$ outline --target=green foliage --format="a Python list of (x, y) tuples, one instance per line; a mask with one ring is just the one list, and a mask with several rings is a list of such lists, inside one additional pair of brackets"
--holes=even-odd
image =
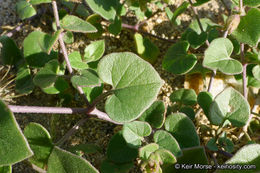
[(43, 169), (44, 169), (46, 164), (47, 164), (49, 156), (52, 150), (53, 146), (51, 138), (48, 132), (44, 127), (39, 124), (35, 123), (29, 123), (24, 130), (24, 134), (28, 141), (31, 148), (34, 153), (33, 157), (29, 158), (29, 161), (39, 167)]
[(169, 18), (172, 23), (175, 23), (178, 16), (182, 14), (184, 12), (185, 12), (189, 5), (189, 3), (185, 1), (173, 12), (167, 7), (168, 9), (167, 8), (168, 13), (167, 14)]
[(163, 102), (161, 101), (155, 101), (141, 116), (139, 119), (141, 121), (145, 121), (149, 123), (152, 127), (156, 128), (160, 128), (162, 127), (165, 120), (165, 106)]
[(190, 71), (195, 65), (197, 61), (197, 59), (195, 55), (193, 54), (188, 54), (187, 52), (189, 48), (189, 43), (185, 41), (182, 41), (175, 44), (168, 49), (163, 60), (163, 67), (165, 70), (174, 74), (184, 74)]
[(0, 166), (6, 166), (14, 164), (28, 158), (33, 155), (33, 153), (30, 148), (28, 143), (20, 129), (18, 124), (17, 123), (13, 114), (1, 99), (0, 102), (0, 110), (1, 114), (0, 119), (0, 130), (1, 128), (0, 135)]
[(256, 65), (253, 69), (252, 72), (254, 77), (260, 81), (260, 65)]
[(30, 69), (26, 66), (28, 65), (24, 65), (20, 66), (15, 79), (15, 91), (21, 94), (29, 94), (33, 91), (34, 87), (34, 85)]
[(113, 22), (113, 23), (110, 24), (108, 28), (108, 31), (114, 35), (117, 35), (121, 32), (122, 28), (122, 21), (120, 17), (116, 16), (116, 17)]
[(88, 64), (82, 61), (82, 59), (80, 53), (77, 51), (75, 51), (69, 54), (69, 60), (71, 64), (71, 67), (74, 69), (81, 70), (86, 69), (88, 68)]
[(97, 171), (89, 162), (78, 156), (70, 153), (55, 146), (52, 151), (50, 156), (48, 160), (48, 166), (47, 173), (58, 173), (56, 172), (62, 173), (73, 172), (92, 173), (98, 173), (98, 169)]
[(121, 131), (112, 137), (108, 145), (107, 154), (107, 156), (109, 160), (114, 162), (115, 163), (125, 163), (133, 161), (137, 156), (138, 155), (138, 151), (137, 148), (130, 147), (124, 138)]
[(84, 56), (84, 61), (89, 62), (91, 62), (99, 60), (103, 55), (105, 51), (105, 41), (103, 40), (98, 40), (100, 41), (95, 41), (90, 44), (85, 48), (84, 53), (85, 53)]
[(133, 163), (133, 162), (122, 164), (118, 164), (111, 162), (107, 160), (105, 160), (102, 162), (101, 169), (101, 173), (127, 173), (129, 172), (129, 168), (130, 169), (134, 166)]
[(166, 131), (162, 130), (160, 130), (156, 132), (153, 137), (154, 138), (154, 142), (158, 144), (160, 148), (161, 148), (171, 151), (174, 156), (177, 157), (181, 156), (182, 154), (182, 152), (178, 143), (172, 135)]
[(71, 15), (65, 15), (67, 16), (63, 17), (60, 23), (62, 28), (69, 31), (85, 33), (90, 33), (97, 32), (97, 30), (94, 26), (87, 22), (75, 16)]
[(148, 38), (144, 37), (144, 39), (141, 34), (137, 33), (134, 35), (137, 51), (137, 53), (145, 60), (153, 64), (155, 63), (160, 52), (158, 47), (152, 42)]
[(201, 107), (203, 110), (206, 116), (210, 115), (209, 114), (210, 108), (211, 103), (213, 102), (213, 98), (212, 94), (211, 94), (208, 92), (200, 92), (198, 95), (197, 99), (198, 103)]
[(197, 146), (201, 145), (200, 144), (199, 138), (196, 132), (195, 126), (194, 125), (190, 118), (188, 118), (185, 114), (181, 113), (175, 113), (170, 115), (166, 118), (165, 125), (165, 129), (170, 132), (173, 136), (178, 142), (180, 146), (181, 149), (186, 148)]
[(37, 68), (42, 67), (49, 61), (57, 58), (57, 52), (51, 51), (50, 54), (48, 54), (50, 46), (51, 47), (50, 43), (54, 44), (53, 39), (54, 38), (49, 35), (40, 31), (33, 31), (24, 39), (23, 43), (24, 51), (23, 49), (24, 57), (26, 61), (30, 67), (35, 67)]
[(27, 18), (29, 18), (35, 15), (36, 15), (37, 12), (36, 11), (33, 7), (29, 2), (25, 0), (22, 0), (16, 3), (16, 10), (20, 18), (23, 20)]
[(10, 38), (6, 36), (1, 36), (0, 39), (0, 57), (4, 65), (13, 65), (19, 62), (22, 58), (21, 52), (20, 51), (14, 41)]
[[(105, 106), (106, 111), (110, 117), (112, 119), (119, 122), (128, 122), (137, 118), (153, 103), (163, 83), (158, 74), (149, 63), (146, 62), (134, 54), (126, 52), (128, 53), (113, 53), (106, 56), (102, 59), (98, 65), (98, 69), (97, 70), (100, 78), (106, 83), (112, 85), (113, 89), (113, 95), (107, 99)], [(116, 105), (117, 109), (114, 109)]]
[(151, 126), (148, 123), (139, 121), (132, 121), (134, 122), (126, 123), (124, 124), (122, 132), (124, 138), (128, 144), (132, 147), (137, 147), (141, 146), (141, 145), (143, 138), (143, 137), (148, 136), (151, 134), (152, 130)]
[(83, 71), (82, 70), (81, 75), (74, 75), (71, 79), (72, 84), (75, 86), (89, 87), (100, 86), (101, 82), (97, 74), (94, 70), (88, 69)]
[(239, 42), (245, 43), (251, 46), (256, 46), (257, 42), (258, 43), (260, 36), (260, 27), (258, 24), (260, 21), (260, 10), (255, 8), (253, 8), (249, 10), (245, 16), (242, 16), (238, 27), (232, 34)]
[(5, 166), (1, 167), (0, 165), (0, 173), (12, 173), (12, 167), (10, 166)]
[(233, 50), (233, 45), (231, 41), (229, 39), (225, 38), (220, 38), (213, 40), (210, 44), (209, 48), (205, 51), (205, 57), (203, 61), (203, 66), (213, 70), (218, 70), (225, 74), (238, 74), (242, 72), (243, 68), (242, 69), (242, 64), (237, 60), (230, 58), (230, 56)]
[(102, 0), (86, 0), (87, 3), (92, 10), (96, 13), (100, 15), (107, 20), (114, 20), (116, 16), (117, 10), (120, 4), (119, 5), (119, 1), (115, 0), (104, 1)]
[(221, 125), (223, 124), (225, 120), (229, 120), (233, 126), (237, 127), (241, 127), (245, 125), (249, 117), (250, 111), (250, 107), (248, 103), (240, 93), (231, 87), (230, 87), (228, 88), (227, 88), (218, 95), (212, 103), (210, 107), (210, 109), (208, 117), (211, 123), (215, 125)]
[(173, 102), (177, 102), (184, 105), (191, 105), (191, 106), (197, 103), (197, 96), (194, 90), (192, 89), (187, 89), (181, 88), (181, 89), (174, 91), (170, 96), (170, 100)]
[(155, 143), (152, 143), (148, 144), (144, 146), (139, 149), (139, 157), (143, 160), (148, 160), (151, 154), (152, 153), (159, 149), (159, 145)]

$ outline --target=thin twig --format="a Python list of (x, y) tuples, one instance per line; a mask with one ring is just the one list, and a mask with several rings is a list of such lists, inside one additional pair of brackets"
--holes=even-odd
[(242, 64), (243, 62), (243, 75), (242, 73), (243, 77), (243, 81), (242, 79), (243, 85), (243, 94), (246, 100), (247, 100), (248, 96), (247, 85), (247, 78), (246, 73), (247, 63), (245, 63), (244, 47), (244, 43), (241, 43), (240, 45), (240, 49), (241, 53), (240, 53)]
[(207, 92), (210, 92), (212, 88), (213, 82), (216, 75), (216, 70), (213, 70), (212, 73), (208, 86)]

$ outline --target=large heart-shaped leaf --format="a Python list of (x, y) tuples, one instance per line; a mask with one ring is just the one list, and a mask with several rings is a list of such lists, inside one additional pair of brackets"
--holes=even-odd
[(1, 62), (5, 65), (13, 65), (17, 63), (18, 61), (22, 59), (22, 56), (20, 51), (14, 41), (10, 38), (6, 36), (1, 36), (0, 39), (0, 54)]
[(195, 55), (193, 54), (188, 54), (187, 52), (189, 48), (189, 43), (186, 41), (182, 41), (175, 44), (169, 48), (163, 60), (163, 67), (165, 70), (174, 74), (184, 74), (190, 71), (195, 65), (197, 61), (197, 59)]
[(54, 84), (58, 77), (57, 74), (59, 70), (59, 62), (56, 60), (52, 60), (46, 64), (35, 76), (33, 80), (34, 84), (42, 88), (46, 88), (52, 86)]
[(258, 42), (260, 37), (260, 25), (258, 25), (260, 21), (260, 10), (256, 8), (252, 8), (247, 12), (246, 16), (242, 16), (238, 28), (231, 34), (240, 42), (245, 43), (251, 45), (249, 46), (253, 46), (257, 45)]
[(48, 166), (47, 173), (58, 173), (56, 172), (63, 173), (75, 172), (86, 173), (98, 173), (98, 170), (94, 167), (86, 160), (81, 157), (78, 156), (64, 150), (60, 149), (60, 148), (55, 146), (52, 151), (50, 156), (48, 160)]
[(122, 132), (118, 132), (120, 133), (115, 134), (111, 139), (108, 145), (107, 154), (108, 159), (116, 163), (126, 163), (132, 161), (137, 157), (138, 153), (138, 152), (137, 148), (133, 148), (128, 145), (124, 138), (122, 134)]
[(143, 138), (143, 137), (151, 135), (152, 129), (148, 123), (139, 121), (134, 121), (129, 123), (124, 124), (122, 132), (123, 136), (127, 143), (131, 146), (137, 146), (137, 147), (141, 146)]
[(139, 119), (140, 121), (144, 121), (148, 122), (151, 126), (157, 128), (161, 128), (165, 120), (165, 112), (166, 112), (164, 103), (161, 101), (155, 101), (141, 116)]
[(85, 48), (84, 53), (85, 53), (84, 56), (84, 60), (87, 62), (91, 62), (99, 60), (103, 55), (105, 51), (105, 41), (103, 40), (98, 40), (100, 41), (95, 41), (90, 44)]
[(65, 15), (67, 16), (63, 17), (60, 23), (61, 27), (66, 30), (76, 32), (86, 33), (90, 33), (97, 32), (97, 29), (92, 25), (86, 21), (83, 20), (78, 17), (71, 15)]
[(172, 135), (166, 131), (162, 130), (160, 130), (156, 132), (153, 137), (154, 138), (154, 142), (155, 142), (160, 146), (158, 147), (166, 149), (170, 151), (171, 151), (174, 156), (177, 157), (181, 156), (182, 154), (182, 152), (178, 143)]
[(48, 159), (50, 154), (53, 147), (53, 145), (51, 139), (51, 138), (48, 132), (44, 127), (39, 124), (35, 123), (29, 123), (24, 130), (24, 134), (28, 141), (30, 145), (30, 146), (34, 153), (33, 157), (29, 158), (29, 161), (34, 164), (43, 169), (44, 169), (47, 164)]
[(19, 126), (16, 121), (14, 116), (7, 106), (6, 107), (5, 103), (0, 100), (0, 129), (0, 166), (5, 166), (14, 164), (32, 156), (33, 154), (26, 139), (20, 129)]
[(126, 52), (124, 53), (113, 53), (108, 55), (102, 59), (98, 65), (98, 69), (97, 70), (100, 78), (106, 83), (112, 85), (113, 89), (113, 95), (108, 98), (105, 105), (105, 109), (111, 119), (115, 121), (122, 122), (128, 122), (133, 120), (137, 118), (153, 103), (156, 98), (160, 88), (164, 82), (160, 78), (159, 74), (156, 72), (150, 64), (143, 60), (133, 53)]
[(218, 70), (225, 74), (237, 74), (241, 73), (243, 69), (242, 64), (238, 61), (234, 59), (230, 58), (230, 56), (233, 50), (233, 45), (231, 41), (229, 39), (225, 38), (217, 38), (211, 42), (209, 47), (205, 52), (205, 56), (203, 62), (203, 66), (212, 70)]
[(233, 126), (240, 127), (244, 126), (246, 123), (249, 117), (250, 113), (250, 108), (249, 104), (240, 93), (231, 87), (227, 88), (218, 95), (217, 95), (215, 99), (212, 103), (210, 108), (209, 115), (208, 117), (211, 123), (215, 125), (221, 125), (225, 120), (229, 120)]
[(180, 146), (182, 149), (185, 148), (191, 147), (198, 146), (200, 145), (200, 141), (198, 136), (196, 132), (196, 129), (191, 119), (184, 114), (182, 113), (175, 113), (170, 115), (166, 118), (165, 125), (165, 129), (171, 133), (175, 138), (178, 142)]
[(35, 9), (33, 7), (29, 2), (25, 0), (22, 0), (16, 3), (16, 10), (20, 18), (23, 20), (27, 18), (29, 18), (33, 16), (37, 13)]
[(96, 13), (97, 13), (107, 20), (114, 20), (116, 15), (117, 9), (120, 6), (119, 1), (115, 0), (103, 1), (105, 0), (85, 0), (91, 9)]
[[(46, 63), (52, 59), (57, 59), (57, 53), (52, 51), (51, 51), (49, 55), (48, 53), (50, 49), (50, 45), (51, 43), (54, 44), (54, 40), (53, 37), (45, 33), (38, 31), (33, 31), (25, 38), (23, 43), (24, 49), (24, 56), (26, 60), (27, 63), (32, 67), (43, 67), (45, 64)], [(54, 37), (56, 38), (57, 36), (55, 35)]]
[[(251, 173), (260, 171), (260, 166), (259, 168), (260, 162), (260, 144), (251, 144), (243, 147), (238, 151), (237, 152), (232, 158), (225, 162), (225, 164), (236, 165), (248, 165), (245, 167), (249, 168), (250, 164), (252, 169), (250, 169), (245, 171)], [(218, 170), (217, 173), (236, 173), (241, 172), (241, 170)]]
[(207, 35), (208, 36), (206, 32), (202, 32), (201, 34), (197, 34), (196, 32), (192, 31), (187, 35), (187, 40), (191, 46), (191, 47), (195, 49), (199, 48), (202, 44), (204, 44), (207, 39)]

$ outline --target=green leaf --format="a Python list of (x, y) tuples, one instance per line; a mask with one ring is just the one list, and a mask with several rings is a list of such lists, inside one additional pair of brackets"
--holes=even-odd
[(181, 107), (179, 111), (185, 114), (192, 120), (196, 119), (195, 118), (195, 113), (193, 108), (189, 106), (185, 106)]
[(1, 62), (5, 65), (13, 65), (17, 63), (23, 58), (20, 51), (14, 41), (10, 38), (6, 36), (1, 36), (0, 39), (0, 54)]
[(152, 153), (159, 149), (159, 145), (155, 143), (152, 143), (148, 144), (144, 146), (139, 149), (139, 157), (143, 160), (148, 160), (151, 154)]
[(80, 53), (77, 51), (75, 51), (69, 54), (69, 60), (71, 64), (71, 67), (78, 70), (86, 69), (88, 68), (88, 64), (82, 61), (82, 59)]
[(29, 147), (29, 145), (26, 139), (20, 129), (18, 124), (17, 123), (13, 114), (5, 104), (4, 102), (0, 100), (0, 113), (1, 111), (0, 118), (0, 166), (6, 166), (14, 164), (28, 158), (33, 155), (33, 153)]
[(218, 151), (218, 147), (216, 143), (216, 139), (214, 138), (212, 138), (207, 142), (206, 147), (207, 147), (212, 151)]
[(133, 53), (126, 52), (124, 53), (113, 53), (106, 56), (99, 62), (97, 70), (100, 78), (106, 83), (112, 85), (113, 89), (113, 95), (108, 98), (105, 105), (105, 109), (111, 119), (118, 122), (128, 122), (140, 117), (143, 112), (153, 103), (156, 98), (160, 88), (162, 86), (163, 82), (158, 74), (150, 64), (143, 60)]
[(34, 84), (42, 88), (46, 88), (52, 86), (56, 81), (58, 77), (57, 72), (58, 74), (59, 68), (59, 62), (56, 60), (51, 60), (38, 72), (36, 74), (33, 80)]
[(187, 105), (191, 105), (191, 106), (196, 104), (197, 102), (197, 96), (194, 90), (192, 89), (187, 89), (181, 88), (181, 89), (174, 91), (170, 96), (171, 103), (172, 102), (179, 102), (181, 104)]
[(102, 149), (98, 146), (94, 144), (79, 144), (74, 146), (73, 146), (69, 148), (69, 151), (75, 154), (79, 152), (83, 152), (85, 154), (91, 154), (102, 151)]
[(87, 98), (89, 101), (90, 102), (91, 102), (98, 96), (103, 93), (104, 84), (101, 84), (101, 86), (95, 87), (82, 87), (82, 88), (84, 92), (87, 97)]
[[(201, 165), (207, 165), (209, 164), (207, 158), (204, 147), (200, 146), (196, 146), (198, 147), (194, 147), (181, 150), (183, 151), (183, 156), (179, 157), (177, 163), (179, 166), (186, 165), (196, 165), (194, 164)], [(163, 169), (164, 173), (182, 173), (187, 172), (187, 169), (180, 169), (182, 167), (178, 167), (180, 168), (178, 169), (175, 169), (175, 165), (173, 165), (164, 170)], [(195, 173), (205, 173), (209, 171), (206, 169), (202, 169), (196, 168), (198, 169), (192, 169), (191, 171)], [(213, 169), (213, 168), (214, 167), (210, 168)]]
[(209, 114), (210, 106), (213, 101), (213, 97), (211, 93), (207, 92), (200, 92), (198, 95), (197, 99), (198, 103), (203, 110), (206, 116), (210, 115)]
[(151, 134), (152, 130), (151, 126), (148, 123), (139, 121), (132, 121), (134, 122), (126, 123), (124, 124), (122, 132), (123, 136), (125, 140), (129, 145), (133, 147), (137, 147), (141, 146), (143, 138), (143, 137), (148, 136)]
[[(221, 26), (211, 21), (211, 20), (207, 18), (203, 18), (201, 19), (200, 20), (201, 24), (204, 32), (205, 32), (209, 31), (212, 27), (215, 28), (213, 27), (217, 27)], [(193, 20), (191, 24), (189, 25), (189, 29), (190, 29), (194, 31), (195, 31), (199, 36), (202, 32), (197, 20)]]
[(55, 146), (52, 151), (50, 156), (48, 160), (48, 166), (47, 173), (70, 173), (74, 172), (87, 173), (98, 173), (98, 170), (94, 167), (86, 160), (78, 156), (64, 150), (60, 149), (60, 148)]
[(15, 88), (16, 92), (20, 93), (21, 94), (29, 94), (33, 91), (34, 87), (34, 83), (33, 82), (31, 73), (29, 68), (25, 65), (21, 66), (20, 66), (15, 79)]
[(98, 76), (94, 70), (88, 69), (89, 70), (85, 70), (81, 72), (81, 75), (77, 76), (79, 75), (74, 75), (71, 79), (72, 84), (75, 86), (89, 87), (100, 86), (101, 82)]
[(83, 20), (78, 17), (71, 15), (66, 15), (65, 18), (64, 16), (60, 22), (61, 27), (66, 30), (74, 32), (89, 33), (97, 32), (97, 29), (92, 25), (86, 21)]
[(33, 5), (36, 5), (44, 3), (49, 3), (53, 2), (50, 0), (30, 0), (29, 3)]
[(145, 60), (151, 63), (152, 64), (154, 64), (156, 61), (160, 52), (157, 46), (147, 38), (143, 38), (141, 34), (137, 33), (134, 35), (137, 51), (137, 53)]
[(259, 40), (260, 36), (260, 25), (257, 24), (260, 22), (260, 10), (255, 8), (253, 8), (249, 10), (245, 16), (242, 16), (238, 27), (232, 34), (239, 42), (245, 43), (250, 45), (251, 46), (256, 46)]
[(193, 4), (193, 6), (199, 6), (210, 1), (211, 0), (196, 0), (196, 3)]
[(26, 126), (24, 130), (24, 134), (28, 141), (31, 148), (34, 153), (33, 157), (29, 158), (29, 161), (39, 167), (43, 169), (44, 169), (47, 164), (49, 156), (53, 147), (52, 141), (50, 135), (46, 129), (41, 125), (37, 123), (30, 123), (30, 124)]
[(203, 66), (212, 70), (218, 70), (225, 74), (231, 75), (232, 74), (237, 74), (241, 73), (243, 69), (242, 64), (238, 61), (234, 59), (230, 58), (230, 56), (233, 50), (233, 45), (231, 41), (229, 39), (225, 38), (220, 38), (213, 40), (210, 44), (210, 46), (206, 49), (205, 54), (205, 56), (203, 60)]
[[(62, 0), (61, 3), (71, 10), (72, 12), (73, 10), (74, 9), (77, 15), (84, 18), (87, 18), (89, 15), (88, 9), (82, 4), (84, 3), (78, 3), (76, 1), (76, 3), (70, 2), (66, 0)], [(76, 10), (74, 8), (77, 3), (77, 7)]]
[(164, 101), (155, 101), (141, 116), (139, 119), (140, 121), (144, 121), (148, 122), (151, 126), (157, 128), (161, 128), (165, 120), (165, 112), (166, 112), (164, 103), (162, 102)]
[(87, 62), (91, 62), (99, 60), (103, 55), (105, 51), (105, 41), (103, 40), (97, 40), (99, 41), (95, 41), (90, 44), (85, 48), (84, 53), (84, 60)]
[(101, 24), (102, 18), (100, 15), (96, 14), (91, 14), (93, 15), (88, 16), (87, 21), (88, 22), (94, 26), (98, 31), (94, 33), (87, 33), (87, 37), (91, 38), (92, 39), (96, 39), (102, 36), (102, 35), (104, 31), (104, 30)]
[(224, 150), (230, 153), (234, 151), (234, 145), (232, 141), (233, 140), (228, 139), (225, 135), (225, 137), (221, 137), (218, 139), (218, 143), (222, 148), (223, 146)]
[(196, 32), (192, 31), (189, 34), (188, 32), (187, 39), (187, 40), (192, 48), (196, 49), (200, 47), (200, 46), (204, 44), (207, 39), (208, 35), (206, 32), (202, 32), (202, 33), (198, 35)]
[(129, 168), (130, 170), (134, 165), (134, 163), (133, 162), (121, 164), (117, 164), (112, 162), (108, 160), (104, 160), (101, 165), (101, 173), (127, 173), (129, 172)]
[(256, 65), (253, 69), (252, 71), (253, 75), (256, 79), (260, 81), (260, 65)]
[(159, 147), (170, 151), (175, 157), (180, 157), (182, 154), (182, 152), (178, 143), (174, 137), (169, 133), (163, 130), (160, 130), (156, 132), (153, 137), (155, 143), (156, 142), (159, 146)]
[(1, 167), (0, 165), (0, 173), (12, 173), (12, 166), (10, 165), (9, 166), (5, 166)]
[(159, 150), (155, 151), (155, 153), (157, 156), (158, 154), (161, 160), (163, 165), (171, 165), (177, 162), (176, 157), (169, 151), (165, 149), (157, 149)]
[(189, 3), (185, 1), (173, 12), (173, 14), (171, 20), (170, 18), (171, 22), (175, 22), (178, 16), (182, 14), (184, 12), (185, 12), (189, 5)]
[(69, 31), (65, 32), (65, 34), (63, 35), (63, 39), (65, 43), (70, 44), (72, 44), (74, 41), (74, 37), (73, 32)]
[(117, 35), (121, 32), (122, 28), (122, 21), (120, 17), (116, 16), (116, 17), (113, 22), (113, 23), (110, 24), (108, 28), (108, 31), (114, 35)]
[(37, 12), (36, 11), (30, 3), (25, 0), (22, 0), (16, 3), (16, 10), (20, 18), (23, 20), (27, 18), (29, 18), (35, 15), (36, 15)]
[(35, 67), (37, 68), (42, 67), (49, 61), (53, 59), (57, 59), (57, 53), (52, 51), (48, 55), (50, 43), (53, 43), (53, 37), (45, 33), (38, 31), (33, 31), (25, 38), (23, 43), (24, 51), (24, 56), (26, 61), (30, 67)]
[[(254, 165), (257, 167), (254, 169), (246, 170), (246, 172), (254, 173), (255, 172), (259, 172), (260, 170), (260, 166), (259, 168), (260, 162), (260, 144), (251, 144), (243, 147), (238, 151), (237, 152), (232, 158), (225, 162), (225, 164), (240, 165)], [(239, 170), (218, 170), (215, 172), (220, 173), (238, 173), (239, 171)], [(240, 171), (241, 172), (241, 169)]]
[(63, 92), (67, 89), (69, 88), (69, 84), (68, 83), (64, 78), (60, 77), (58, 77), (53, 86), (52, 84), (50, 87), (45, 88), (41, 88), (45, 93), (50, 94), (58, 94)]
[(165, 129), (170, 132), (173, 136), (178, 142), (181, 148), (186, 148), (200, 145), (200, 141), (198, 136), (196, 132), (196, 129), (191, 119), (184, 114), (182, 113), (175, 113), (170, 115), (166, 118), (165, 125)]
[(215, 125), (221, 125), (225, 120), (229, 120), (233, 126), (237, 127), (241, 127), (245, 125), (249, 117), (250, 112), (250, 108), (249, 104), (240, 93), (231, 87), (227, 88), (218, 95), (217, 95), (215, 99), (212, 103), (210, 109), (209, 115), (208, 117), (211, 123)]
[(120, 133), (115, 134), (111, 139), (108, 145), (107, 154), (108, 159), (116, 163), (126, 163), (132, 161), (137, 157), (138, 153), (138, 152), (137, 148), (133, 148), (128, 145), (123, 136), (121, 132), (118, 132)]
[(96, 13), (100, 15), (107, 20), (114, 20), (116, 15), (117, 9), (120, 6), (119, 1), (115, 0), (103, 1), (105, 0), (85, 0), (91, 9)]
[(260, 6), (260, 0), (243, 0), (244, 5), (246, 5), (250, 7), (256, 7)]
[(174, 74), (184, 74), (190, 71), (195, 65), (197, 61), (197, 59), (195, 55), (193, 54), (188, 54), (187, 52), (189, 48), (189, 43), (185, 41), (182, 41), (175, 44), (169, 48), (163, 60), (163, 64), (162, 65), (165, 70)]

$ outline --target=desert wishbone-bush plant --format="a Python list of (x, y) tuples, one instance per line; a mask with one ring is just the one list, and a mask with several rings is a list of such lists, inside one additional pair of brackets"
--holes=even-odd
[[(135, 160), (139, 160), (139, 165), (142, 172), (170, 173), (187, 171), (178, 165), (196, 164), (201, 165), (203, 169), (191, 170), (195, 172), (206, 172), (210, 170), (220, 172), (227, 172), (231, 170), (224, 170), (218, 167), (218, 163), (209, 162), (209, 160), (217, 161), (213, 153), (221, 154), (227, 158), (222, 163), (238, 165), (251, 165), (250, 172), (256, 172), (260, 170), (260, 146), (256, 140), (251, 139), (247, 130), (254, 117), (260, 115), (251, 110), (248, 100), (247, 91), (248, 87), (260, 88), (260, 62), (258, 46), (260, 35), (260, 12), (258, 8), (260, 1), (245, 1), (232, 0), (233, 4), (239, 6), (239, 11), (232, 11), (224, 27), (211, 21), (207, 18), (200, 19), (195, 8), (211, 0), (185, 1), (172, 12), (170, 7), (171, 2), (167, 0), (162, 1), (156, 0), (127, 0), (122, 3), (118, 0), (86, 0), (81, 3), (62, 0), (60, 4), (70, 10), (69, 14), (63, 10), (58, 10), (56, 1), (46, 0), (21, 0), (16, 5), (17, 12), (22, 20), (32, 18), (37, 14), (37, 9), (43, 4), (51, 4), (55, 21), (52, 26), (54, 32), (50, 34), (40, 31), (33, 31), (23, 41), (23, 48), (19, 49), (16, 44), (8, 35), (0, 37), (1, 49), (1, 62), (5, 65), (13, 66), (17, 73), (15, 83), (16, 92), (22, 94), (29, 94), (33, 92), (35, 87), (39, 87), (44, 93), (61, 95), (74, 88), (82, 96), (87, 108), (26, 107), (22, 106), (8, 105), (0, 99), (0, 173), (12, 172), (13, 165), (26, 159), (40, 172), (57, 173), (69, 172), (104, 173), (122, 173), (127, 172), (134, 167)], [(116, 124), (122, 125), (122, 129), (113, 136), (108, 145), (106, 156), (98, 169), (82, 156), (81, 151), (87, 154), (100, 150), (98, 146), (87, 144), (79, 144), (67, 150), (62, 149), (62, 145), (70, 136), (74, 134), (77, 128), (73, 128), (58, 141), (54, 141), (48, 131), (41, 124), (30, 122), (22, 131), (17, 123), (13, 113), (32, 113), (83, 114), (87, 116), (95, 116), (100, 119)], [(175, 42), (166, 52), (162, 64), (163, 69), (176, 75), (182, 75), (192, 73), (200, 73), (205, 76), (209, 72), (213, 73), (207, 90), (196, 93), (193, 89), (181, 88), (171, 93), (170, 98), (171, 103), (167, 108), (163, 101), (157, 100), (157, 95), (164, 82), (151, 64), (156, 63), (160, 50), (147, 36), (155, 37), (164, 41)], [(149, 7), (148, 3), (153, 3), (160, 11), (165, 11), (174, 28), (180, 25), (179, 15), (191, 8), (196, 18), (183, 33), (180, 41), (167, 40), (151, 34), (143, 32), (139, 27), (154, 15)], [(108, 24), (107, 29), (111, 34), (118, 35), (122, 29), (129, 29), (135, 32), (134, 39), (137, 55), (130, 52), (111, 53), (104, 56), (105, 50), (105, 41), (100, 38), (104, 30), (100, 20)], [(211, 93), (212, 83), (217, 72), (227, 75), (235, 75), (237, 83), (242, 82), (243, 95), (232, 87), (227, 87), (214, 98)], [(83, 33), (94, 41), (85, 47), (83, 56), (78, 50), (67, 54), (66, 45), (74, 42), (74, 33)], [(202, 110), (209, 122), (213, 132), (205, 145), (194, 123)], [(244, 146), (233, 154), (235, 145), (226, 129), (240, 128), (250, 144)], [(122, 18), (128, 10), (134, 12), (139, 22), (135, 25), (124, 24)], [(104, 108), (105, 112), (98, 110), (96, 105), (106, 99)], [(111, 90), (103, 92), (103, 85), (111, 85)], [(58, 41), (63, 56), (54, 48)], [(75, 127), (83, 124), (88, 118), (84, 118), (77, 123)], [(203, 59), (197, 57), (197, 51), (202, 51)], [(224, 32), (224, 37), (219, 36), (220, 31)], [(232, 172), (237, 172), (242, 170), (232, 170)]]

